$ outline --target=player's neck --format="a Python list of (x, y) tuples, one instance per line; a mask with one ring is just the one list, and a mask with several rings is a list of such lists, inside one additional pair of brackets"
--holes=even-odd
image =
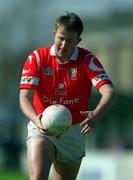
[(57, 55), (57, 58), (59, 62), (64, 64), (70, 61), (70, 59), (69, 58), (65, 58), (59, 57)]

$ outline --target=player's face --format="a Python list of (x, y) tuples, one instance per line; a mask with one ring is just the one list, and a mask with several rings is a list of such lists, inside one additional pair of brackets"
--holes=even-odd
[(65, 61), (65, 60), (67, 61), (71, 56), (75, 49), (75, 48), (77, 45), (81, 40), (81, 38), (77, 35), (79, 34), (73, 31), (71, 32), (69, 31), (68, 33), (63, 27), (59, 27), (55, 33), (54, 31), (54, 34), (55, 48), (56, 54), (60, 60)]

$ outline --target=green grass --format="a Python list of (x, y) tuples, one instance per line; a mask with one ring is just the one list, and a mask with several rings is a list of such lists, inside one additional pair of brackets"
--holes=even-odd
[(25, 175), (24, 175), (20, 172), (16, 170), (0, 170), (0, 180), (28, 180), (28, 177)]
[[(28, 180), (28, 177), (20, 172), (19, 170), (0, 170), (0, 180)], [(50, 180), (50, 178), (48, 179)]]

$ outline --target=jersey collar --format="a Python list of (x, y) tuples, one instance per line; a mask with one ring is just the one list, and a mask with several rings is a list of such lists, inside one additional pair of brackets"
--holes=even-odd
[[(70, 60), (75, 61), (78, 59), (79, 53), (79, 49), (76, 45), (76, 47), (71, 57), (70, 56)], [(51, 57), (52, 56), (56, 56), (55, 49), (55, 43), (52, 47), (51, 45), (50, 52)]]

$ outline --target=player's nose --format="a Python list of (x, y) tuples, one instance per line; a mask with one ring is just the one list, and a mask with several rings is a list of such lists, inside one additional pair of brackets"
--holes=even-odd
[(67, 44), (65, 40), (63, 42), (62, 40), (61, 48), (64, 49), (65, 48)]

